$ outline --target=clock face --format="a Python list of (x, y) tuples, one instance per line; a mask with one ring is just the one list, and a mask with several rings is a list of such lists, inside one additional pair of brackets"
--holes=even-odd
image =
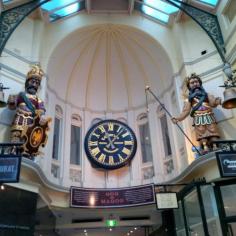
[(134, 156), (136, 152), (137, 144), (136, 138), (134, 133), (126, 124), (116, 120), (105, 120), (96, 124), (90, 128), (86, 135), (85, 140), (85, 150), (87, 155), (93, 163), (101, 167), (108, 169), (116, 169), (121, 167), (127, 164)]

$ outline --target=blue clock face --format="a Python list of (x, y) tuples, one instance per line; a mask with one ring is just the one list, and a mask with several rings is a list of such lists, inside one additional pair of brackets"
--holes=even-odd
[(136, 152), (137, 147), (137, 143), (136, 138), (134, 133), (125, 123), (115, 120), (105, 120), (96, 124), (90, 128), (86, 135), (85, 140), (85, 149), (86, 153), (90, 160), (98, 166), (107, 169), (116, 169), (121, 167), (127, 164), (134, 156)]

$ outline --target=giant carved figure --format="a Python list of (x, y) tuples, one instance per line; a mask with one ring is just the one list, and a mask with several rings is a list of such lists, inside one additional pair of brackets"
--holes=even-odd
[(37, 155), (39, 152), (38, 150), (40, 146), (45, 146), (47, 139), (47, 132), (49, 129), (48, 125), (52, 118), (45, 118), (45, 109), (43, 101), (38, 97), (37, 93), (39, 89), (44, 73), (39, 65), (34, 65), (31, 70), (27, 73), (25, 85), (25, 91), (21, 92), (17, 95), (10, 95), (8, 99), (8, 107), (12, 110), (16, 109), (16, 113), (14, 119), (12, 123), (11, 132), (11, 142), (15, 143), (22, 142), (23, 144), (23, 155), (29, 156), (29, 157)]
[(215, 98), (214, 96), (207, 93), (202, 86), (202, 82), (199, 76), (194, 73), (189, 77), (186, 78), (186, 83), (189, 93), (188, 99), (184, 103), (183, 112), (177, 117), (172, 117), (172, 122), (176, 124), (176, 123), (185, 119), (189, 114), (193, 119), (193, 125), (196, 133), (196, 137), (197, 141), (199, 141), (204, 153), (207, 153), (211, 148), (215, 149), (217, 148), (213, 141), (217, 140), (220, 136), (217, 126), (214, 114), (212, 108), (214, 108), (221, 104), (221, 98), (217, 97)]

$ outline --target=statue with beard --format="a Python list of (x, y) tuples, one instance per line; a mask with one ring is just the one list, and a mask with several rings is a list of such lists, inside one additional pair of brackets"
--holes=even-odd
[(193, 125), (195, 129), (197, 142), (199, 141), (204, 153), (207, 153), (209, 150), (209, 148), (216, 149), (217, 147), (212, 142), (218, 139), (220, 136), (217, 125), (212, 108), (214, 108), (221, 104), (221, 98), (217, 97), (216, 99), (213, 95), (209, 95), (202, 86), (202, 82), (199, 76), (194, 73), (189, 77), (187, 77), (186, 82), (187, 87), (189, 92), (188, 100), (184, 102), (184, 107), (182, 113), (177, 117), (172, 117), (172, 121), (175, 125), (178, 122), (184, 120), (189, 114), (193, 119)]
[[(37, 93), (40, 87), (41, 81), (44, 74), (43, 70), (38, 65), (34, 65), (31, 70), (27, 73), (25, 85), (25, 91), (21, 92), (17, 95), (9, 95), (8, 102), (8, 108), (12, 110), (16, 109), (16, 113), (14, 119), (12, 123), (11, 132), (11, 142), (14, 143), (21, 142), (25, 142), (25, 138), (23, 138), (22, 134), (29, 126), (33, 126), (35, 116), (39, 117), (39, 121), (40, 125), (44, 125), (49, 121), (44, 118), (45, 110), (44, 104), (42, 100), (38, 97)], [(33, 153), (28, 153), (31, 154)]]

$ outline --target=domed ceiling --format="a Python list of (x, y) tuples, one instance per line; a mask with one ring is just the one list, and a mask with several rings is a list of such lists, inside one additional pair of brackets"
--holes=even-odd
[(49, 88), (55, 92), (60, 98), (73, 105), (79, 108), (102, 112), (119, 112), (145, 106), (145, 86), (148, 84), (159, 97), (165, 89), (169, 87), (171, 83), (172, 69), (170, 62), (165, 52), (159, 44), (152, 38), (145, 33), (137, 29), (128, 26), (108, 24), (101, 24), (80, 29), (69, 35), (57, 45), (50, 58), (47, 70), (49, 79), (48, 82)]

